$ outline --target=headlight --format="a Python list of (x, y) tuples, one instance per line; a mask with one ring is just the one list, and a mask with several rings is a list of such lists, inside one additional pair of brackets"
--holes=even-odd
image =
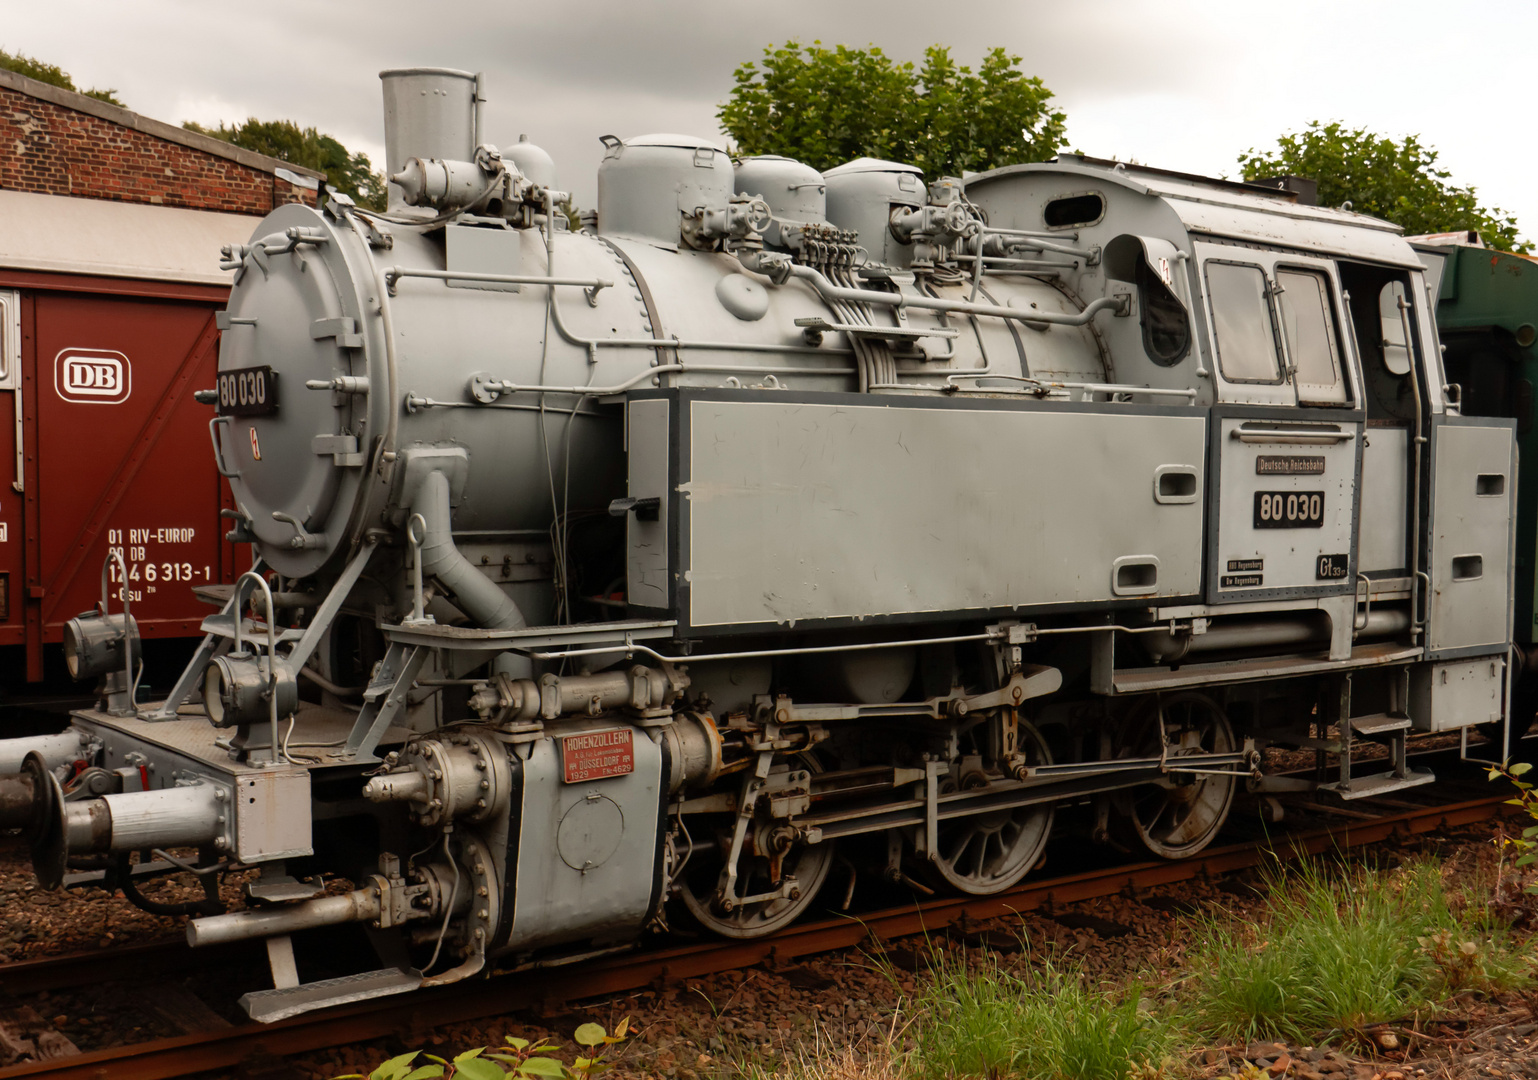
[(64, 657), (70, 676), (78, 682), (125, 668), (125, 650), (130, 648), (134, 656), (140, 655), (140, 640), (136, 620), (121, 613), (104, 616), (97, 612), (86, 612), (68, 621), (63, 630)]
[(298, 702), (297, 684), (291, 669), (280, 659), (276, 666), (275, 679), (270, 675), (266, 658), (247, 654), (233, 654), (213, 659), (204, 670), (203, 684), (205, 705), (211, 722), (218, 727), (247, 726), (269, 720), (271, 713), (267, 695), (270, 688), (276, 697), (277, 717), (283, 718), (294, 712)]

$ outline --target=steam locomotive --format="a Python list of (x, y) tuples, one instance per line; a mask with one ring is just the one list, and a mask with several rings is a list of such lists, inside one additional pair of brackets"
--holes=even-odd
[[(678, 919), (735, 939), (771, 934), (861, 876), (979, 895), (1010, 889), (1039, 862), (1060, 804), (1088, 805), (1094, 838), (1183, 859), (1212, 842), (1239, 795), (1318, 790), (1349, 801), (1430, 782), (1405, 754), (1408, 733), (1506, 724), (1511, 676), (1515, 421), (1465, 415), (1444, 373), (1424, 263), (1395, 227), (1276, 190), (1067, 155), (956, 180), (864, 158), (822, 173), (780, 156), (733, 159), (711, 140), (675, 135), (605, 140), (596, 220), (571, 228), (548, 156), (526, 141), (500, 149), (483, 139), (480, 78), (459, 71), (383, 72), (391, 210), (374, 215), (333, 194), (321, 208), (283, 206), (225, 255), (233, 276), (210, 422), (216, 463), (235, 494), (230, 538), (253, 546), (254, 568), (221, 593), (198, 654), (162, 703), (135, 702), (135, 622), (109, 590), (66, 631), (71, 672), (100, 682), (100, 702), (60, 735), (0, 742), (0, 822), (26, 830), (42, 885), (91, 880), (142, 901), (145, 875), (198, 870), (207, 898), (183, 906), (191, 945), (264, 938), (276, 987), (242, 999), (256, 1019), (618, 949)], [(301, 983), (293, 943), (352, 925), (369, 928), (382, 968)], [(1267, 774), (1268, 747), (1314, 748), (1314, 776)], [(255, 870), (244, 909), (224, 912), (211, 882), (230, 870)]]

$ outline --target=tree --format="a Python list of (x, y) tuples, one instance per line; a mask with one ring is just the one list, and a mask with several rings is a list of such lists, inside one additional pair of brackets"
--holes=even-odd
[(1349, 201), (1352, 209), (1399, 224), (1408, 234), (1477, 230), (1489, 245), (1502, 250), (1527, 252), (1532, 245), (1520, 240), (1516, 218), (1499, 209), (1480, 206), (1474, 186), (1460, 187), (1451, 182), (1451, 172), (1436, 166), (1438, 151), (1422, 143), (1417, 135), (1406, 135), (1402, 143), (1361, 129), (1348, 129), (1336, 121), (1325, 125), (1315, 120), (1303, 131), (1281, 135), (1274, 150), (1258, 151), (1253, 148), (1239, 156), (1239, 164), (1246, 178), (1291, 174), (1317, 180), (1319, 203), (1337, 207)]
[(367, 208), (383, 210), (386, 200), (386, 180), (380, 173), (374, 171), (370, 159), (362, 152), (350, 153), (338, 140), (311, 127), (302, 129), (292, 121), (260, 121), (253, 117), (242, 123), (209, 128), (190, 121), (182, 125), (185, 129), (213, 137), (254, 152), (325, 173), (329, 184)]
[(8, 70), (44, 83), (84, 95), (122, 108), (125, 104), (117, 98), (115, 89), (101, 89), (80, 90), (73, 81), (70, 75), (59, 67), (18, 52), (13, 54), (0, 48), (0, 69)]
[(875, 46), (865, 50), (788, 42), (783, 48), (766, 47), (761, 63), (746, 62), (734, 71), (735, 87), (716, 115), (741, 154), (785, 154), (822, 171), (862, 155), (911, 163), (931, 178), (1050, 158), (1064, 137), (1065, 113), (1049, 109), (1052, 94), (1039, 79), (1019, 71), (1020, 58), (995, 47), (985, 55), (978, 71), (956, 63), (942, 45), (927, 48), (921, 69), (910, 62), (896, 63)]

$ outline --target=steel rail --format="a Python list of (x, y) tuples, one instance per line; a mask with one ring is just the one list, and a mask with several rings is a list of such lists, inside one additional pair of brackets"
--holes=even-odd
[(1215, 848), (1187, 861), (1126, 864), (1048, 879), (988, 897), (943, 897), (910, 906), (804, 924), (770, 937), (748, 941), (722, 940), (600, 958), (578, 966), (519, 972), (522, 977), (467, 981), (438, 989), (325, 1010), (269, 1025), (248, 1024), (0, 1069), (0, 1079), (52, 1076), (64, 1080), (163, 1080), (231, 1067), (254, 1056), (287, 1056), (441, 1026), (574, 999), (600, 997), (768, 962), (773, 966), (801, 957), (919, 933), (933, 933), (1011, 914), (1241, 870), (1276, 858), (1290, 860), (1330, 850), (1379, 843), (1397, 834), (1424, 833), (1485, 820), (1502, 814), (1507, 793), (1474, 800), (1426, 807), (1340, 826)]
[(189, 973), (215, 966), (251, 962), (266, 963), (266, 954), (259, 942), (217, 946), (212, 953), (208, 950), (194, 951), (187, 946), (184, 933), (174, 937), (149, 943), (113, 946), (107, 949), (42, 957), (0, 964), (0, 993), (17, 996), (154, 975)]

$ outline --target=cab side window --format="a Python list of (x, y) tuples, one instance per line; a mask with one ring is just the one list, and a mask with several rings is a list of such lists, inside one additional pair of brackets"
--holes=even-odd
[(1278, 304), (1290, 364), (1294, 373), (1299, 402), (1307, 404), (1345, 404), (1347, 398), (1329, 283), (1323, 273), (1293, 268), (1278, 268), (1276, 278), (1280, 291)]
[(1274, 322), (1264, 274), (1258, 266), (1227, 262), (1207, 261), (1205, 269), (1207, 288), (1214, 326), (1216, 351), (1222, 375), (1230, 382), (1277, 383), (1281, 381)]

